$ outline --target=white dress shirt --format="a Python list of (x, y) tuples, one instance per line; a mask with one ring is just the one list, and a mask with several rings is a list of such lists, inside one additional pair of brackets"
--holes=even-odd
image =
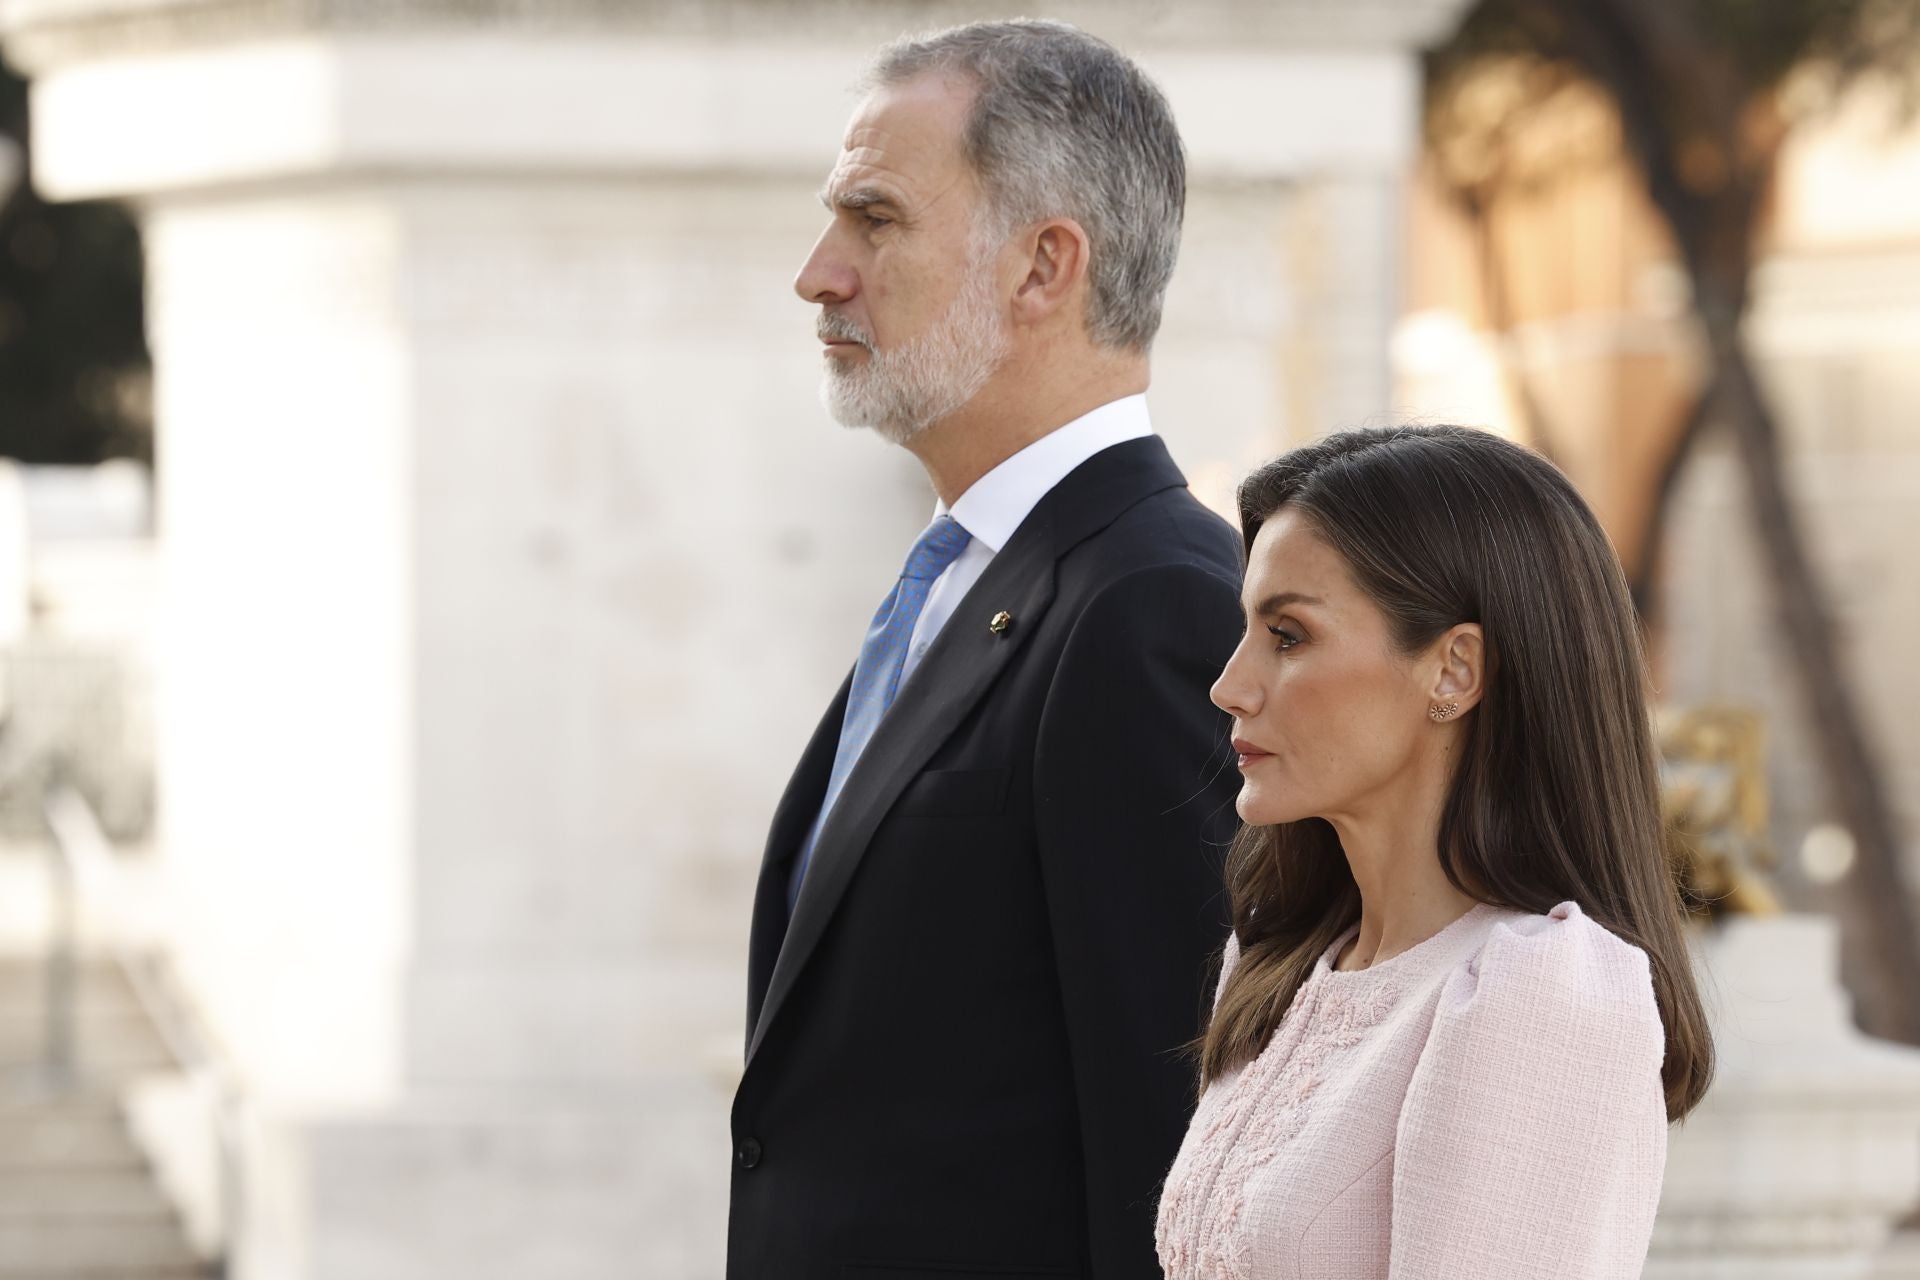
[[(969, 590), (1042, 498), (1067, 475), (1096, 454), (1116, 444), (1153, 434), (1143, 393), (1107, 403), (1039, 439), (979, 478), (950, 508), (937, 502), (934, 516), (951, 515), (972, 536), (968, 545), (934, 582), (917, 621), (899, 679), (904, 684)], [(990, 619), (984, 616), (976, 621), (984, 629)]]

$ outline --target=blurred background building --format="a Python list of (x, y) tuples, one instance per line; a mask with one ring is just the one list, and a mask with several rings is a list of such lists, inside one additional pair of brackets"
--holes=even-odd
[[(718, 1277), (730, 1153), (726, 1113), (742, 1047), (746, 914), (771, 806), (930, 498), (912, 459), (832, 424), (818, 404), (810, 312), (791, 295), (863, 61), (890, 37), (1000, 12), (979, 4), (860, 0), (448, 4), (431, 0), (0, 0), (0, 310), (0, 490), (0, 1275), (191, 1275), (216, 1257), (246, 1280)], [(1212, 0), (1191, 6), (1071, 3), (1050, 9), (1133, 52), (1166, 89), (1187, 139), (1193, 176), (1182, 257), (1155, 355), (1154, 418), (1203, 499), (1226, 511), (1238, 476), (1279, 449), (1341, 426), (1411, 419), (1474, 422), (1547, 449), (1593, 499), (1641, 587), (1692, 841), (1748, 881), (1774, 852), (1784, 917), (1702, 923), (1701, 951), (1729, 1053), (1721, 1091), (1677, 1142), (1650, 1276), (1920, 1276), (1893, 1230), (1920, 1197), (1920, 1071), (1909, 1051), (1861, 1036), (1836, 973), (1836, 920), (1871, 1030), (1900, 1033), (1899, 950), (1851, 892), (1869, 852), (1834, 799), (1821, 732), (1782, 634), (1728, 402), (1701, 401), (1713, 361), (1687, 256), (1647, 189), (1617, 93), (1487, 37), (1509, 13), (1459, 0)], [(1775, 93), (1783, 121), (1755, 241), (1748, 337), (1779, 418), (1783, 469), (1911, 875), (1920, 825), (1920, 565), (1920, 136), (1894, 79), (1862, 74), (1820, 102), (1813, 57)], [(1696, 0), (1707, 36), (1724, 5)]]

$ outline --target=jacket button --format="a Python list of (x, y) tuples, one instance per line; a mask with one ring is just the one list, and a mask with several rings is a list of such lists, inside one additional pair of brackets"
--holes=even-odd
[(740, 1142), (735, 1153), (738, 1166), (745, 1170), (751, 1170), (760, 1163), (763, 1152), (762, 1146), (756, 1139), (749, 1137)]

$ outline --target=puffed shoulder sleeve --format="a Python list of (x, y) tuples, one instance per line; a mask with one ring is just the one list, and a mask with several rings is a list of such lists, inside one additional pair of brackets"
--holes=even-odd
[(1443, 989), (1430, 1036), (1410, 1083), (1396, 1139), (1390, 1273), (1393, 1280), (1523, 1280), (1631, 1280), (1641, 1275), (1657, 1207), (1666, 1153), (1667, 1124), (1661, 1076), (1664, 1039), (1646, 955), (1586, 917), (1572, 902), (1547, 914), (1495, 925), (1479, 955), (1452, 973)]

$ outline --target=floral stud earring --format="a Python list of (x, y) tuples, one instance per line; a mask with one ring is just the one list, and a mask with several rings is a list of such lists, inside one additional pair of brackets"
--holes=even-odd
[(1443, 722), (1451, 719), (1458, 713), (1459, 709), (1457, 702), (1449, 701), (1444, 704), (1430, 706), (1428, 712), (1429, 718), (1436, 722)]

